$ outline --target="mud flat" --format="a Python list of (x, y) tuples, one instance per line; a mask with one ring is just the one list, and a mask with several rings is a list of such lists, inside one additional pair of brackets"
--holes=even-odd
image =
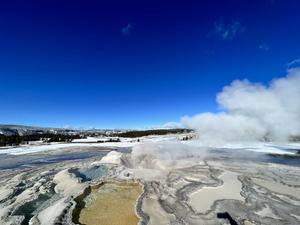
[(211, 207), (215, 201), (222, 199), (232, 199), (242, 201), (244, 201), (244, 198), (240, 195), (241, 189), (242, 191), (242, 186), (241, 182), (237, 179), (237, 174), (233, 172), (225, 171), (219, 178), (224, 183), (220, 186), (214, 187), (204, 187), (194, 192), (189, 196), (190, 200), (189, 203), (192, 207), (197, 213), (204, 213), (208, 211)]
[(142, 185), (137, 183), (121, 182), (106, 182), (101, 185), (91, 186), (89, 190), (84, 194), (87, 195), (80, 200), (80, 196), (77, 200), (77, 205), (84, 207), (79, 210), (75, 208), (75, 215), (73, 212), (73, 218), (74, 222), (81, 224), (88, 225), (131, 225), (138, 224), (139, 218), (136, 214), (136, 204), (137, 200), (142, 193), (143, 189)]

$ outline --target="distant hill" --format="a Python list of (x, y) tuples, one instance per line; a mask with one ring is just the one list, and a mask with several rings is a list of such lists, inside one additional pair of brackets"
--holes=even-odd
[(41, 127), (21, 125), (0, 124), (0, 135), (9, 136), (24, 136), (42, 134), (78, 134), (92, 136), (102, 135), (107, 136), (133, 137), (140, 137), (150, 135), (161, 135), (188, 132), (193, 131), (189, 129), (180, 128), (172, 129), (162, 129), (140, 130), (118, 129), (79, 129), (61, 128), (57, 128)]
[(54, 134), (63, 133), (67, 133), (78, 132), (75, 130), (70, 129), (54, 128), (36, 127), (32, 126), (18, 125), (8, 125), (4, 124), (6, 125), (0, 125), (0, 135), (9, 136), (17, 135), (20, 136), (29, 135), (42, 134), (46, 134), (50, 133)]
[(112, 137), (128, 137), (133, 138), (146, 136), (151, 135), (163, 135), (168, 134), (183, 133), (193, 131), (188, 129), (166, 129), (144, 130), (105, 129), (75, 130), (77, 129), (51, 128), (30, 126), (20, 125), (0, 125), (0, 146), (15, 146), (20, 144), (24, 144), (28, 143), (32, 141), (55, 142), (70, 142), (74, 139), (79, 139), (89, 137), (97, 137), (101, 136)]

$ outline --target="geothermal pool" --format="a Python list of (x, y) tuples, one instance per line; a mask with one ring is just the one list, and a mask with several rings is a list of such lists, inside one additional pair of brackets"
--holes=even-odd
[(81, 202), (76, 203), (85, 207), (78, 211), (79, 215), (77, 215), (79, 224), (90, 225), (131, 225), (138, 224), (139, 220), (138, 216), (136, 214), (135, 208), (137, 200), (142, 193), (143, 189), (142, 185), (137, 183), (119, 182), (107, 182), (99, 186), (95, 186), (90, 189), (90, 193), (85, 196)]
[(82, 179), (83, 182), (90, 181), (95, 179), (100, 178), (108, 174), (108, 170), (107, 166), (103, 165), (99, 165), (101, 166), (96, 166), (89, 168), (81, 168), (71, 169), (70, 172), (71, 172), (76, 176)]

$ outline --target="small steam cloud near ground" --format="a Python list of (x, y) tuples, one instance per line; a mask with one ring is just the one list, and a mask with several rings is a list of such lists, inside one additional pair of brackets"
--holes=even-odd
[(205, 149), (199, 149), (199, 147), (194, 147), (183, 144), (178, 141), (170, 141), (168, 142), (146, 143), (134, 146), (131, 154), (132, 162), (134, 167), (140, 167), (152, 169), (157, 168), (155, 169), (167, 170), (171, 168), (177, 168), (182, 166), (191, 165), (191, 161), (190, 158), (194, 158), (199, 164), (199, 159), (203, 158), (206, 153)]
[(175, 169), (181, 168), (188, 167), (195, 165), (203, 164), (203, 160), (206, 154), (206, 148), (201, 148), (187, 145), (183, 144), (179, 141), (164, 141), (152, 143), (150, 142), (141, 143), (133, 146), (132, 151), (128, 159), (132, 167), (125, 171), (126, 174), (128, 172), (134, 174), (134, 177), (149, 181), (157, 181), (166, 178), (167, 174), (171, 171)]
[(214, 146), (232, 142), (251, 141), (260, 141), (266, 139), (273, 141), (287, 141), (292, 136), (300, 135), (300, 68), (288, 69), (286, 77), (274, 79), (267, 86), (257, 83), (252, 83), (247, 80), (238, 80), (234, 81), (228, 86), (224, 87), (222, 91), (217, 96), (217, 101), (223, 111), (219, 113), (203, 113), (193, 116), (186, 116), (182, 118), (182, 122), (186, 127), (194, 129), (198, 132), (200, 141), (207, 145)]

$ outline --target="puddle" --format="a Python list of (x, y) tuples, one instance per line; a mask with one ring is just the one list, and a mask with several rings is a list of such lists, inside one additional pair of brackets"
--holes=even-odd
[(78, 224), (85, 225), (131, 225), (138, 224), (139, 220), (135, 210), (136, 202), (138, 198), (143, 192), (143, 188), (140, 184), (136, 183), (118, 182), (108, 182), (100, 185), (87, 188), (83, 194), (75, 199), (77, 205), (73, 212), (73, 222)]

